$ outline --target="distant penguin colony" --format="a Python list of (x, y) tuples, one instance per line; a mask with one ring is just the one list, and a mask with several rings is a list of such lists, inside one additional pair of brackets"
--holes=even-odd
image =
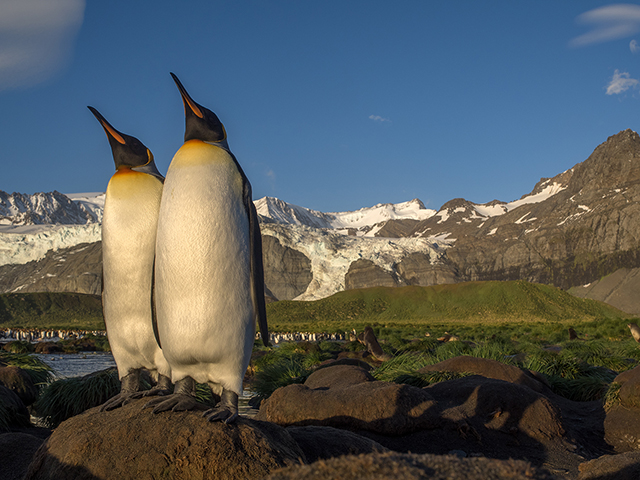
[(157, 386), (144, 394), (170, 394), (170, 368), (156, 340), (153, 329), (152, 283), (158, 213), (162, 194), (163, 177), (157, 170), (151, 152), (137, 138), (118, 132), (94, 107), (89, 107), (106, 132), (111, 147), (116, 170), (107, 186), (102, 227), (103, 285), (103, 313), (111, 347), (121, 381), (121, 392), (103, 405), (101, 410), (111, 410), (127, 403), (139, 390), (139, 377), (141, 369), (146, 369), (158, 377)]
[[(217, 406), (203, 413), (209, 421), (233, 422), (238, 417), (238, 398), (242, 391), (242, 382), (251, 357), (257, 322), (264, 344), (268, 343), (260, 230), (249, 181), (228, 146), (226, 131), (217, 116), (191, 98), (176, 76), (171, 73), (183, 99), (186, 125), (183, 144), (173, 158), (162, 187), (162, 177), (157, 171), (150, 151), (140, 142), (113, 129), (95, 109), (91, 109), (106, 130), (112, 148), (117, 171), (108, 186), (103, 221), (103, 257), (105, 264), (103, 306), (108, 335), (123, 385), (121, 394), (106, 403), (102, 410), (116, 408), (137, 397), (139, 368), (158, 371), (162, 380), (155, 391), (160, 395), (169, 394), (169, 375), (175, 386), (173, 393), (150, 401), (145, 407), (154, 407), (153, 412), (205, 409), (195, 399), (195, 383), (206, 383), (221, 399)], [(138, 179), (137, 175), (145, 175), (150, 178)], [(150, 357), (146, 364), (139, 359)], [(138, 296), (129, 300), (132, 293)]]

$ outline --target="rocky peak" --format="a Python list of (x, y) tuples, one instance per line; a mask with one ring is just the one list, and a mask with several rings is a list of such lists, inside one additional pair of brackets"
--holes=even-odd
[(30, 195), (0, 191), (0, 225), (25, 225), (58, 224), (68, 225), (79, 224), (87, 224), (97, 221), (96, 216), (89, 211), (85, 206), (74, 202), (65, 195), (55, 191), (47, 193), (40, 192)]
[(573, 174), (568, 187), (569, 192), (574, 194), (583, 191), (589, 191), (605, 189), (622, 188), (635, 184), (640, 183), (640, 135), (634, 131), (628, 129), (610, 137), (606, 141), (598, 146), (590, 156), (583, 162), (575, 166)]

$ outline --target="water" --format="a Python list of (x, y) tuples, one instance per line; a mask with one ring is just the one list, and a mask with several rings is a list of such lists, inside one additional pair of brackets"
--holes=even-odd
[[(116, 366), (113, 356), (110, 352), (86, 352), (74, 354), (33, 354), (35, 356), (54, 369), (55, 378), (60, 379), (81, 376)], [(249, 399), (253, 396), (253, 392), (248, 390), (244, 390), (239, 398), (239, 412), (242, 416), (249, 417), (253, 417), (257, 414), (257, 410), (248, 405)]]
[(110, 352), (83, 352), (85, 353), (67, 354), (33, 354), (53, 369), (56, 379), (67, 378), (86, 375), (98, 371), (117, 366)]

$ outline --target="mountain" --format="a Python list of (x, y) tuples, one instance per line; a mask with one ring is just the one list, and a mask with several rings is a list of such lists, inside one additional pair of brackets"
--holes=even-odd
[[(429, 285), (482, 280), (524, 280), (557, 286), (583, 296), (605, 295), (613, 305), (640, 316), (640, 300), (625, 293), (623, 302), (614, 293), (619, 283), (622, 292), (632, 292), (636, 269), (640, 269), (640, 136), (630, 129), (607, 138), (586, 160), (551, 178), (540, 179), (531, 192), (512, 202), (493, 201), (485, 204), (477, 204), (461, 198), (450, 200), (437, 211), (428, 209), (417, 199), (399, 204), (381, 204), (351, 212), (319, 212), (268, 197), (254, 201), (262, 224), (266, 284), (269, 296), (278, 299), (318, 299), (346, 289), (376, 286)], [(20, 195), (13, 193), (10, 214), (2, 212), (0, 231), (0, 292), (37, 290), (99, 292), (100, 195), (80, 194), (67, 197), (53, 191), (50, 202), (31, 202), (32, 207), (18, 207)], [(627, 269), (624, 282), (607, 281), (598, 289), (581, 287), (596, 284), (622, 269)], [(53, 205), (66, 205), (60, 211)], [(95, 245), (86, 250), (84, 244)]]
[(0, 225), (4, 226), (61, 224), (66, 225), (75, 225), (93, 223), (101, 221), (101, 210), (98, 214), (98, 209), (89, 206), (90, 202), (76, 201), (56, 191), (49, 193), (38, 193), (31, 195), (16, 193), (9, 194), (0, 190)]

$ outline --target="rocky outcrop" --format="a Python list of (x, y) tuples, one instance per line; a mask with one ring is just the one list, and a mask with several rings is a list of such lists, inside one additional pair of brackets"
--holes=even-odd
[(605, 455), (596, 459), (583, 463), (579, 467), (580, 474), (576, 480), (637, 480), (640, 476), (640, 452), (630, 452), (616, 455)]
[(277, 237), (269, 235), (264, 235), (262, 240), (264, 268), (265, 272), (265, 283), (273, 296), (279, 300), (290, 300), (305, 292), (309, 284), (313, 278), (311, 271), (311, 261), (302, 253), (292, 248), (286, 247), (281, 244)]
[(349, 268), (345, 276), (345, 287), (347, 290), (352, 289), (364, 288), (372, 286), (376, 286), (395, 287), (403, 284), (402, 280), (391, 272), (387, 271), (376, 265), (370, 260), (364, 259), (358, 259), (350, 264)]
[(44, 259), (21, 265), (12, 264), (0, 266), (0, 292), (17, 292), (21, 293), (32, 292), (69, 292), (100, 295), (102, 270), (101, 259), (101, 242), (89, 244), (82, 244), (56, 251), (52, 250), (48, 251)]
[(636, 316), (640, 316), (640, 303), (638, 300), (640, 289), (640, 268), (622, 268), (600, 279), (582, 286), (573, 287), (568, 291), (572, 294), (580, 298), (588, 298), (604, 302), (613, 306), (625, 312)]
[(617, 452), (622, 453), (632, 451), (640, 450), (640, 367), (636, 367), (618, 375), (612, 382), (620, 386), (619, 393), (619, 402), (613, 406), (608, 410), (604, 423), (606, 441), (615, 448)]
[(285, 429), (269, 423), (240, 419), (234, 424), (210, 423), (197, 412), (172, 412), (154, 415), (151, 410), (141, 408), (149, 400), (141, 399), (109, 412), (100, 412), (98, 407), (63, 422), (36, 454), (25, 478), (32, 480), (41, 479), (72, 480), (161, 478), (184, 479), (260, 479), (276, 469), (305, 462), (304, 454), (296, 442)]
[(0, 386), (3, 386), (11, 390), (17, 395), (24, 405), (29, 406), (35, 402), (38, 392), (37, 388), (27, 372), (15, 366), (0, 366)]
[(338, 478), (342, 480), (421, 480), (428, 479), (434, 480), (555, 480), (559, 478), (545, 470), (536, 468), (527, 462), (514, 460), (497, 460), (482, 458), (463, 459), (453, 456), (403, 454), (391, 453), (354, 455), (345, 456), (328, 460), (321, 460), (311, 465), (289, 467), (272, 473), (264, 480), (332, 480)]
[(0, 432), (4, 432), (8, 428), (22, 427), (30, 425), (30, 417), (29, 412), (24, 404), (15, 392), (4, 386), (0, 385), (0, 417), (3, 421), (0, 425)]

